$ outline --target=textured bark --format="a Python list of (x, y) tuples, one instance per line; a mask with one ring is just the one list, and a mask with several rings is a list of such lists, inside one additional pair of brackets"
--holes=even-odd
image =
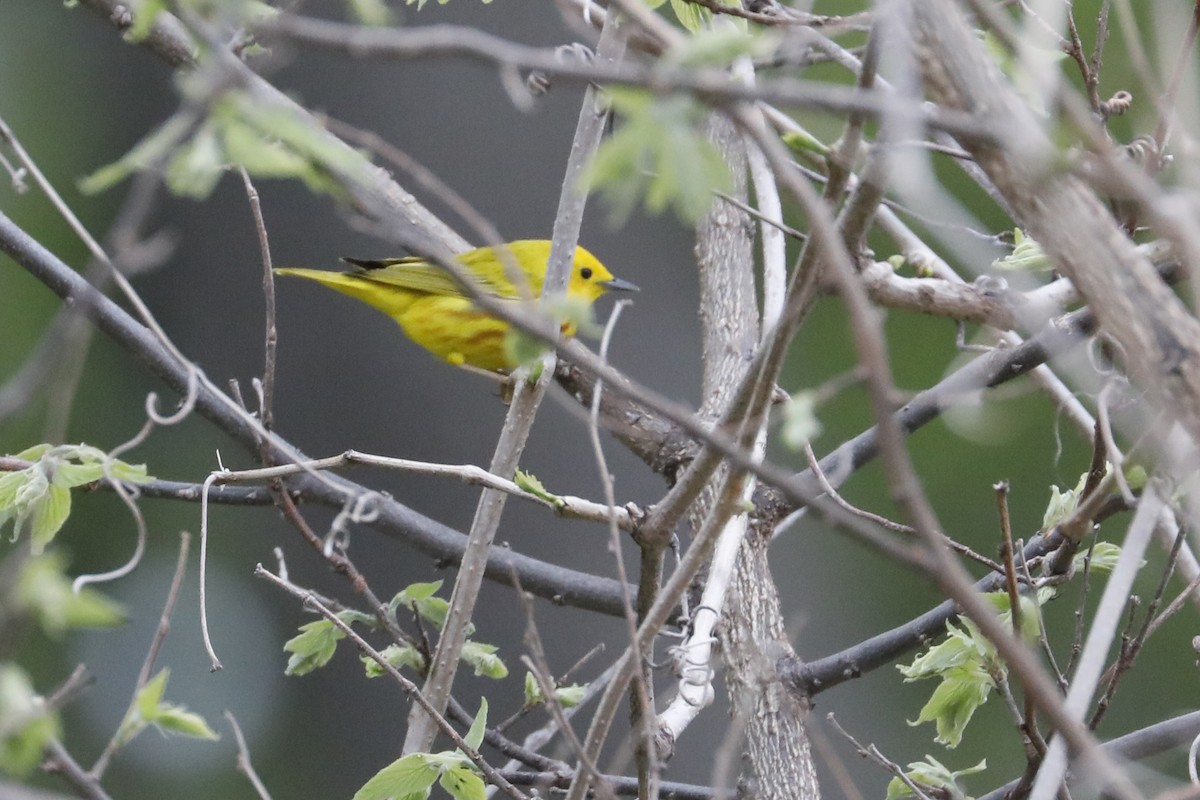
[(766, 799), (819, 798), (820, 792), (804, 721), (809, 708), (781, 682), (776, 665), (782, 659), (797, 659), (787, 637), (779, 600), (767, 557), (772, 527), (779, 520), (755, 518), (741, 548), (725, 622), (720, 629), (728, 687), (735, 719), (746, 727), (742, 770), (737, 788), (740, 797)]
[[(940, 104), (978, 115), (996, 135), (991, 141), (961, 140), (1013, 209), (1023, 227), (1032, 234), (1062, 273), (1069, 277), (1098, 318), (1100, 330), (1113, 338), (1124, 351), (1124, 363), (1137, 383), (1149, 392), (1157, 407), (1167, 410), (1196, 441), (1200, 441), (1200, 324), (1155, 270), (1148, 257), (1140, 253), (1093, 189), (1061, 167), (1057, 151), (1043, 130), (1044, 121), (1036, 118), (987, 56), (967, 26), (957, 4), (948, 0), (930, 0), (912, 5), (920, 40), (919, 52), (927, 88)], [(1183, 235), (1183, 252), (1194, 252), (1194, 237), (1177, 229), (1166, 216), (1159, 216), (1167, 235)]]
[[(774, 520), (751, 518), (750, 529), (740, 549), (737, 568), (725, 604), (719, 637), (735, 723), (744, 733), (738, 789), (742, 797), (788, 800), (820, 797), (816, 775), (803, 722), (807, 710), (793, 701), (778, 677), (775, 666), (780, 657), (792, 653), (785, 634), (778, 596), (767, 562), (767, 545)], [(728, 404), (758, 344), (759, 326), (753, 275), (753, 224), (746, 213), (719, 201), (699, 226), (696, 252), (701, 275), (701, 317), (704, 333), (704, 376), (702, 413), (714, 420)], [(724, 155), (735, 181), (732, 194), (745, 198), (746, 159), (743, 142), (724, 117), (715, 117), (710, 129), (711, 138)], [(726, 475), (722, 467), (694, 507), (690, 522), (697, 528), (712, 508), (714, 489)]]

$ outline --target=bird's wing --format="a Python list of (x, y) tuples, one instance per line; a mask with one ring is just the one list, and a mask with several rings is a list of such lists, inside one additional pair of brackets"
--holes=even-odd
[[(419, 257), (408, 257), (377, 260), (366, 260), (347, 258), (342, 260), (359, 267), (353, 274), (371, 281), (425, 294), (447, 296), (464, 296), (465, 292), (456, 280), (448, 271)], [(512, 287), (506, 282), (502, 285), (488, 279), (471, 270), (469, 265), (464, 265), (466, 272), (472, 276), (480, 289), (487, 294), (502, 298), (515, 296)]]

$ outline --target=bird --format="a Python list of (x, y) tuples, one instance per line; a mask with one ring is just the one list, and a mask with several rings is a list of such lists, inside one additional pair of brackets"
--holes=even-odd
[[(426, 258), (416, 256), (376, 260), (343, 258), (353, 269), (343, 272), (293, 267), (275, 268), (275, 274), (309, 279), (370, 305), (394, 319), (411, 340), (450, 364), (506, 374), (517, 366), (509, 343), (512, 324), (478, 306), (449, 272)], [(540, 296), (551, 247), (550, 240), (517, 240), (498, 247), (485, 246), (459, 254), (455, 258), (474, 279), (480, 292), (499, 300), (513, 301)], [(591, 252), (577, 245), (566, 291), (567, 298), (588, 308), (608, 291), (639, 291), (635, 284), (615, 277)], [(506, 269), (506, 259), (519, 269), (528, 287), (514, 283)], [(563, 336), (570, 337), (577, 331), (575, 321), (562, 321), (559, 327)], [(504, 249), (511, 258), (501, 256)]]

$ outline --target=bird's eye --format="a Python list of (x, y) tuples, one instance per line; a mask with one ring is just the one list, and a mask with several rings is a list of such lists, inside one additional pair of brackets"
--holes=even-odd
[(585, 280), (590, 280), (593, 274), (592, 268), (587, 267), (583, 267), (580, 272), (581, 277)]

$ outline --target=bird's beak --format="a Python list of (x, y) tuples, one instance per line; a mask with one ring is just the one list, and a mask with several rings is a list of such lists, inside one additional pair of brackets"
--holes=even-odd
[(617, 278), (611, 280), (598, 282), (608, 290), (637, 292), (641, 289), (630, 281)]

